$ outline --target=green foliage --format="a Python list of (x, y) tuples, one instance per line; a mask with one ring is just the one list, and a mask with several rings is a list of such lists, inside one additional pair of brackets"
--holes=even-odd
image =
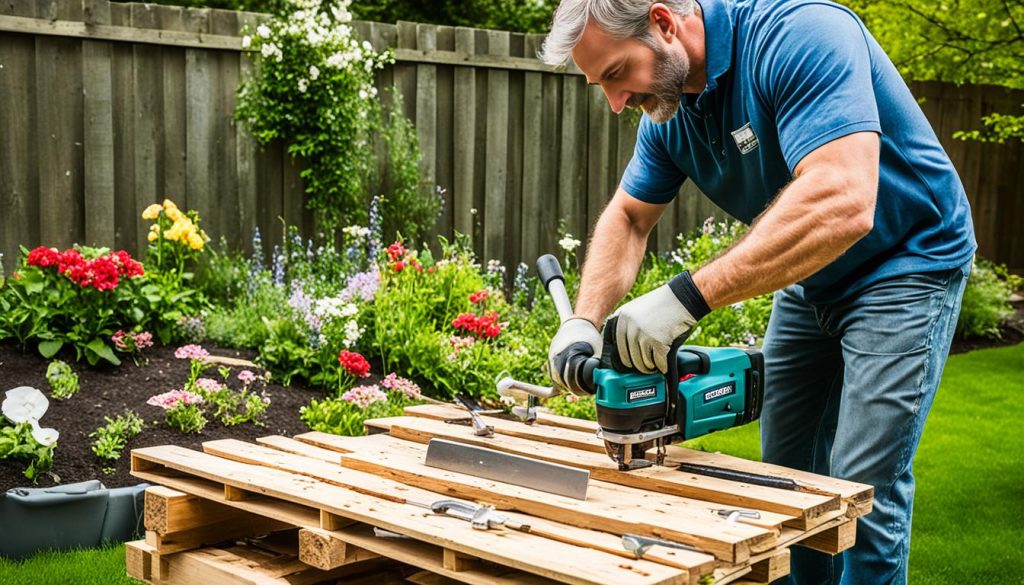
[(284, 316), (287, 311), (287, 291), (281, 287), (272, 286), (268, 281), (255, 286), (252, 293), (242, 297), (229, 304), (215, 306), (205, 320), (207, 339), (224, 346), (255, 349), (263, 346), (271, 335), (265, 320), (272, 322)]
[(58, 262), (83, 267), (92, 261), (117, 263), (128, 254), (117, 256), (108, 249), (78, 246), (61, 253), (41, 247), (31, 251), (21, 248), (23, 258), (14, 278), (8, 279), (0, 291), (0, 337), (14, 339), (23, 349), (33, 343), (44, 358), (51, 358), (66, 346), (73, 348), (78, 360), (85, 359), (93, 366), (104, 360), (116, 366), (121, 364), (108, 341), (117, 329), (146, 321), (145, 303), (140, 302), (140, 288), (146, 276), (129, 276), (122, 274), (112, 288), (98, 289), (99, 283), (90, 284), (85, 280), (74, 281), (70, 268), (60, 273)]
[(361, 43), (355, 38), (348, 9), (349, 0), (330, 1), (308, 0), (294, 3), (292, 12), (269, 20), (243, 38), (243, 46), (248, 45), (255, 63), (255, 74), (240, 87), (236, 113), (262, 145), (280, 139), (286, 141), (289, 154), (303, 159), (306, 164), (301, 173), (309, 199), (308, 205), (321, 219), (326, 228), (335, 228), (351, 220), (365, 220), (365, 194), (375, 160), (372, 145), (372, 132), (381, 126), (381, 115), (373, 73), (394, 60), (390, 53), (376, 53), (367, 42)]
[(115, 461), (119, 459), (122, 451), (130, 440), (141, 433), (145, 425), (144, 421), (134, 412), (126, 409), (125, 413), (114, 418), (104, 417), (107, 424), (90, 433), (89, 437), (95, 439), (92, 446), (93, 453), (102, 460)]
[(303, 407), (300, 412), (300, 418), (313, 430), (339, 435), (360, 436), (365, 434), (364, 421), (368, 419), (401, 416), (404, 408), (417, 403), (411, 400), (401, 392), (388, 391), (386, 399), (373, 402), (364, 407), (354, 402), (338, 397), (321, 400), (313, 399), (308, 406)]
[(427, 23), (539, 33), (547, 32), (557, 0), (444, 0), (440, 2), (425, 2), (421, 0), (384, 0), (377, 2), (363, 2), (352, 7), (359, 19), (391, 23), (403, 20)]
[(64, 399), (69, 398), (79, 390), (79, 380), (78, 376), (67, 363), (60, 360), (54, 359), (48, 365), (45, 376), (51, 387), (51, 395), (56, 399)]
[(11, 459), (25, 461), (27, 465), (23, 473), (25, 477), (35, 483), (40, 475), (49, 472), (53, 464), (53, 456), (57, 443), (46, 446), (38, 442), (32, 435), (32, 424), (28, 422), (18, 423), (12, 425), (6, 424), (6, 419), (0, 417), (0, 423), (7, 426), (0, 426), (0, 459)]
[(218, 390), (198, 390), (204, 398), (208, 410), (212, 410), (212, 416), (226, 426), (233, 426), (249, 422), (259, 426), (263, 425), (262, 419), (271, 401), (265, 390), (257, 391), (247, 383), (242, 389), (234, 390), (224, 384)]
[[(963, 0), (934, 2), (927, 0), (848, 0), (848, 4), (858, 13), (903, 74), (914, 80), (938, 80), (956, 83), (993, 84), (1024, 90), (1024, 3), (999, 0)], [(1024, 117), (1010, 112), (1003, 112), (982, 118), (987, 130), (958, 133), (960, 138), (981, 139), (1001, 142), (1008, 139), (1024, 140)]]
[(197, 433), (201, 432), (208, 422), (199, 405), (181, 402), (165, 411), (165, 420), (168, 425), (184, 433)]
[(545, 400), (544, 406), (551, 410), (552, 414), (587, 420), (596, 420), (596, 404), (595, 397), (591, 396), (583, 397), (578, 397), (568, 394), (561, 394)]
[(963, 337), (999, 337), (1001, 324), (1015, 312), (1009, 302), (1010, 296), (1024, 284), (1024, 279), (1009, 273), (1004, 265), (998, 265), (978, 257), (974, 264), (964, 294), (956, 333)]

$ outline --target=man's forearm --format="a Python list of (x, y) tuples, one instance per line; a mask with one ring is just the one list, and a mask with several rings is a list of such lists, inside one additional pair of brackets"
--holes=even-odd
[(588, 247), (575, 308), (576, 316), (586, 318), (599, 327), (605, 318), (632, 287), (645, 252), (648, 230), (636, 226), (620, 209), (610, 206), (600, 217)]
[(712, 309), (727, 305), (780, 289), (809, 277), (836, 259), (870, 231), (874, 207), (873, 198), (867, 204), (862, 196), (845, 191), (840, 187), (823, 189), (812, 173), (794, 181), (779, 195), (775, 203), (756, 220), (747, 234), (735, 245), (713, 261), (702, 267), (693, 276), (694, 282)]

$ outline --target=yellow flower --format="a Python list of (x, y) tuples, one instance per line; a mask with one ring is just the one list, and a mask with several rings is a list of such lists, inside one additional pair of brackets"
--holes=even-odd
[(180, 216), (173, 224), (170, 229), (165, 232), (165, 238), (175, 241), (179, 241), (185, 244), (189, 235), (195, 231), (195, 227), (191, 221), (191, 220), (184, 216)]
[(155, 241), (158, 237), (158, 233), (155, 231), (151, 231), (148, 235), (148, 241), (151, 242)]
[(159, 214), (163, 209), (160, 204), (152, 204), (145, 209), (142, 215), (142, 219), (151, 220), (156, 219), (159, 215)]
[(205, 243), (204, 238), (197, 233), (193, 231), (188, 237), (188, 244), (191, 249), (196, 250), (201, 250)]

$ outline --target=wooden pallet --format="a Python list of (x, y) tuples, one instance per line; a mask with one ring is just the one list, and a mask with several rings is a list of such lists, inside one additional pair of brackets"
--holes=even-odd
[[(810, 490), (798, 493), (683, 473), (670, 466), (620, 473), (585, 422), (545, 415), (536, 426), (490, 418), (497, 434), (490, 438), (477, 437), (462, 422), (466, 413), (453, 408), (433, 406), (407, 408), (407, 416), (369, 421), (368, 428), (379, 433), (364, 437), (343, 437), (313, 432), (290, 438), (271, 435), (252, 443), (228, 440), (205, 442), (203, 453), (167, 445), (132, 451), (133, 475), (161, 486), (146, 491), (146, 541), (130, 550), (128, 563), (161, 584), (179, 567), (204, 565), (225, 550), (203, 548), (228, 540), (270, 533), (295, 535), (294, 560), (310, 572), (308, 579), (374, 562), (394, 562), (422, 571), (410, 582), (634, 584), (695, 584), (702, 580), (768, 582), (789, 572), (789, 547), (796, 544), (835, 554), (853, 545), (857, 517), (871, 509), (871, 487), (724, 456), (674, 448), (668, 453), (672, 462), (689, 461), (794, 478)], [(424, 466), (425, 442), (436, 436), (590, 469), (591, 479), (587, 499), (583, 501)], [(531, 528), (529, 532), (473, 529), (468, 522), (433, 514), (423, 506), (447, 497), (493, 505)], [(621, 534), (639, 534), (685, 544), (696, 550), (654, 547), (639, 561), (621, 547)], [(762, 514), (758, 520), (730, 522), (710, 512), (723, 506), (756, 509)], [(398, 537), (376, 537), (374, 529), (388, 531)]]

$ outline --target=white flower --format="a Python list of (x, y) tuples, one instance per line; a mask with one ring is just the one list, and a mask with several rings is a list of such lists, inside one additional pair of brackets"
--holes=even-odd
[(271, 35), (271, 29), (264, 24), (260, 24), (257, 28), (257, 34), (262, 38), (269, 38)]
[(6, 392), (6, 398), (0, 407), (4, 416), (14, 423), (20, 423), (30, 421), (38, 421), (48, 409), (48, 401), (41, 391), (31, 387), (23, 386), (12, 389)]
[(356, 315), (358, 312), (358, 307), (353, 303), (346, 303), (342, 308), (340, 314), (345, 317), (350, 317)]
[(266, 58), (271, 56), (275, 54), (277, 48), (274, 43), (267, 43), (262, 46), (261, 51), (262, 56)]
[(301, 77), (298, 81), (298, 88), (300, 92), (304, 93), (306, 92), (308, 87), (308, 83), (306, 79), (302, 78)]
[(577, 248), (581, 244), (580, 240), (574, 239), (570, 234), (566, 234), (559, 242), (559, 246), (566, 252), (571, 252)]
[(252, 39), (249, 35), (244, 35), (241, 42), (242, 49), (246, 49), (250, 48), (252, 40)]
[(373, 50), (373, 48), (371, 44), (367, 41), (363, 41), (362, 46), (363, 49), (368, 52)]
[(361, 226), (355, 225), (350, 225), (342, 229), (343, 233), (352, 237), (359, 238), (363, 237), (367, 237), (370, 235), (370, 231), (368, 227)]
[(318, 79), (320, 72), (320, 71), (315, 65), (311, 65), (309, 69), (310, 79), (314, 80)]
[(365, 90), (361, 89), (358, 95), (361, 100), (365, 100), (369, 97), (367, 92)]
[(42, 445), (48, 447), (57, 441), (59, 437), (59, 432), (52, 428), (41, 428), (36, 421), (32, 421), (32, 435), (35, 440)]

